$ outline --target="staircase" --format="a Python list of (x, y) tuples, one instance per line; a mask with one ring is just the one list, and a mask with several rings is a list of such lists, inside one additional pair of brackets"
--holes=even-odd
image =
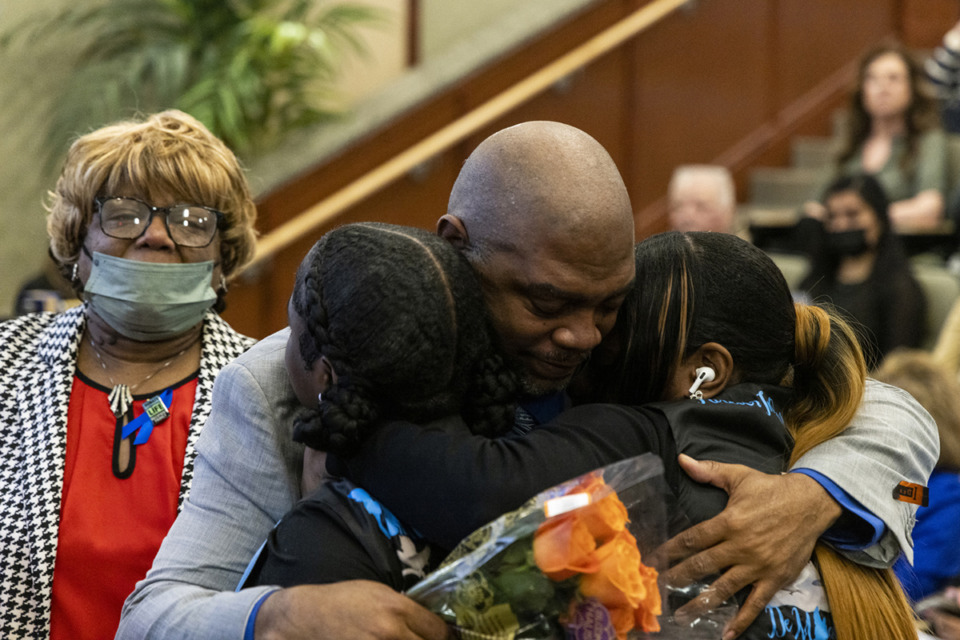
[(830, 177), (838, 150), (846, 118), (842, 111), (833, 116), (833, 131), (831, 136), (797, 136), (791, 142), (791, 165), (784, 167), (756, 167), (750, 171), (747, 201), (739, 208), (745, 226), (749, 226), (755, 242), (760, 248), (775, 250), (782, 249), (780, 242), (787, 231), (797, 221), (800, 206), (806, 201), (818, 198), (821, 190)]

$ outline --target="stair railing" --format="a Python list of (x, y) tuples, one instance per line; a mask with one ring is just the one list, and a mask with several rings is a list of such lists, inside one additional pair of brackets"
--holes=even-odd
[(586, 66), (658, 22), (680, 7), (696, 0), (657, 0), (630, 14), (598, 34), (432, 134), (428, 136), (361, 176), (260, 238), (253, 259), (246, 269), (260, 265), (302, 237), (339, 216), (350, 207), (380, 190), (418, 165), (443, 152), (544, 91), (561, 79)]

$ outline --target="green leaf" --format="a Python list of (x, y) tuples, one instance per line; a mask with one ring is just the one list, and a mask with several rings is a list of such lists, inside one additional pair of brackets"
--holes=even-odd
[(47, 134), (52, 157), (60, 157), (68, 138), (119, 118), (176, 106), (194, 115), (237, 151), (254, 152), (263, 150), (297, 128), (337, 117), (338, 112), (330, 107), (343, 57), (364, 54), (365, 48), (358, 28), (386, 25), (386, 12), (358, 4), (317, 2), (309, 0), (110, 0), (90, 8), (79, 3), (17, 23), (0, 32), (0, 50), (23, 46), (61, 52), (63, 42), (71, 42), (71, 58), (62, 60), (69, 78), (50, 118)]

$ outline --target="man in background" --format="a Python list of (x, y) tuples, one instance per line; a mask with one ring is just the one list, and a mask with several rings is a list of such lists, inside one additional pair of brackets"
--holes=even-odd
[(671, 229), (684, 232), (697, 231), (708, 231), (728, 233), (736, 233), (735, 224), (736, 205), (735, 186), (729, 170), (725, 167), (717, 165), (682, 165), (675, 169), (668, 188), (669, 210), (669, 221)]

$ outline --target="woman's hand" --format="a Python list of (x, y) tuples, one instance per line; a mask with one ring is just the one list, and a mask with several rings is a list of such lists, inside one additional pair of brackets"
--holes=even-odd
[(804, 216), (824, 222), (827, 216), (827, 210), (825, 206), (819, 202), (810, 200), (806, 202), (801, 206), (801, 210)]

